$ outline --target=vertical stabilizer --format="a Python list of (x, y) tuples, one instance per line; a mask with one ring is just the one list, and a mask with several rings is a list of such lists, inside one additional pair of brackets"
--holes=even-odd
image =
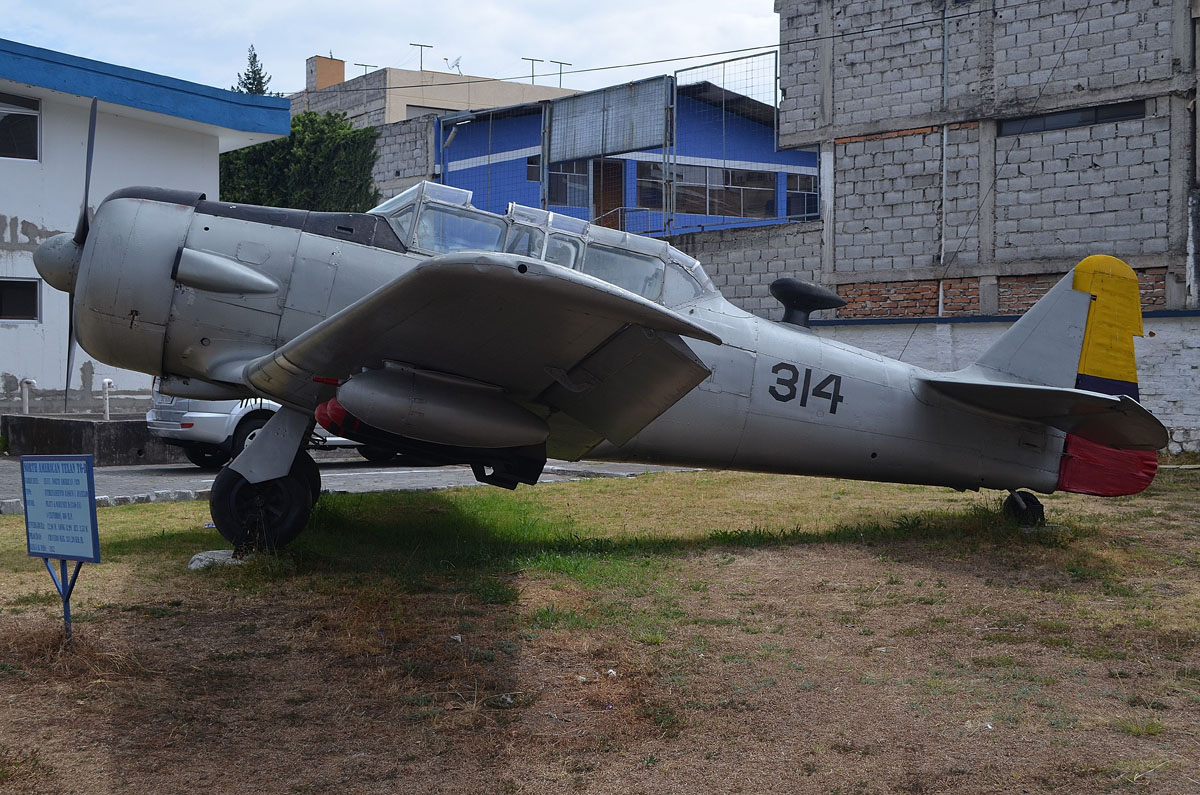
[(1133, 336), (1143, 336), (1139, 286), (1135, 272), (1125, 262), (1110, 256), (1097, 255), (1086, 258), (1073, 271), (1073, 289), (1092, 296), (1079, 363), (1075, 387), (1115, 395), (1123, 394), (1139, 399), (1137, 372)]
[[(1092, 296), (1075, 381), (1076, 388), (1111, 395), (1124, 395), (1136, 400), (1140, 399), (1133, 337), (1143, 335), (1139, 285), (1136, 273), (1123, 261), (1111, 256), (1098, 255), (1085, 258), (1073, 271), (1073, 290)], [(1157, 467), (1156, 451), (1114, 449), (1068, 434), (1065, 441), (1060, 469), (1058, 488), (1067, 491), (1107, 496), (1138, 493), (1152, 483)]]

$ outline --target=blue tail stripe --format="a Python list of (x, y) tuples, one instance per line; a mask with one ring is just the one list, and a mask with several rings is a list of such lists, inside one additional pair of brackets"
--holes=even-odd
[(1077, 375), (1075, 388), (1111, 395), (1126, 395), (1135, 400), (1140, 400), (1138, 384), (1119, 380), (1081, 374)]

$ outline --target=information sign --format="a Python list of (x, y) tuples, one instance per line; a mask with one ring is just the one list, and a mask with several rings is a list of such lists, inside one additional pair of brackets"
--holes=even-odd
[(27, 548), (29, 556), (93, 563), (100, 563), (92, 455), (21, 456), (21, 465), (27, 535)]
[[(27, 537), (27, 549), (30, 556), (42, 558), (62, 599), (66, 642), (72, 643), (70, 598), (83, 563), (100, 563), (93, 465), (93, 457), (89, 455), (61, 455), (57, 456), (21, 456), (21, 466)], [(58, 559), (60, 569), (57, 573), (50, 559)], [(75, 561), (73, 574), (68, 572), (68, 561)]]

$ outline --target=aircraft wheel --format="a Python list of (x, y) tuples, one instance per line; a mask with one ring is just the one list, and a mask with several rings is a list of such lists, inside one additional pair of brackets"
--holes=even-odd
[(1003, 507), (1004, 514), (1018, 521), (1021, 526), (1027, 526), (1039, 527), (1045, 525), (1045, 512), (1044, 507), (1038, 498), (1028, 491), (1014, 491), (1004, 500)]
[(363, 458), (373, 463), (387, 463), (397, 456), (395, 452), (381, 448), (369, 446), (359, 446), (357, 451)]
[(186, 447), (183, 451), (187, 459), (194, 465), (203, 469), (218, 469), (226, 463), (230, 458), (229, 454), (222, 451), (208, 451), (193, 447)]
[(311, 501), (315, 505), (320, 498), (322, 487), (321, 474), (318, 466), (310, 454), (300, 451), (297, 455), (292, 469), (300, 475), (308, 486), (311, 494)]
[(236, 554), (259, 550), (270, 551), (283, 548), (302, 531), (311, 513), (312, 501), (311, 480), (304, 475), (304, 464), (294, 465), (286, 476), (251, 485), (238, 471), (227, 467), (221, 470), (214, 481), (210, 496), (210, 511), (214, 524), (223, 537), (232, 544)]

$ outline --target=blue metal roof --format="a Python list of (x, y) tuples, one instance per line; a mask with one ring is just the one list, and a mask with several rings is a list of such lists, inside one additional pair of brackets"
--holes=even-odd
[(202, 85), (161, 75), (57, 52), (0, 38), (0, 78), (85, 97), (96, 97), (101, 101), (166, 115), (241, 132), (283, 136), (290, 133), (290, 103), (287, 98), (245, 94)]

